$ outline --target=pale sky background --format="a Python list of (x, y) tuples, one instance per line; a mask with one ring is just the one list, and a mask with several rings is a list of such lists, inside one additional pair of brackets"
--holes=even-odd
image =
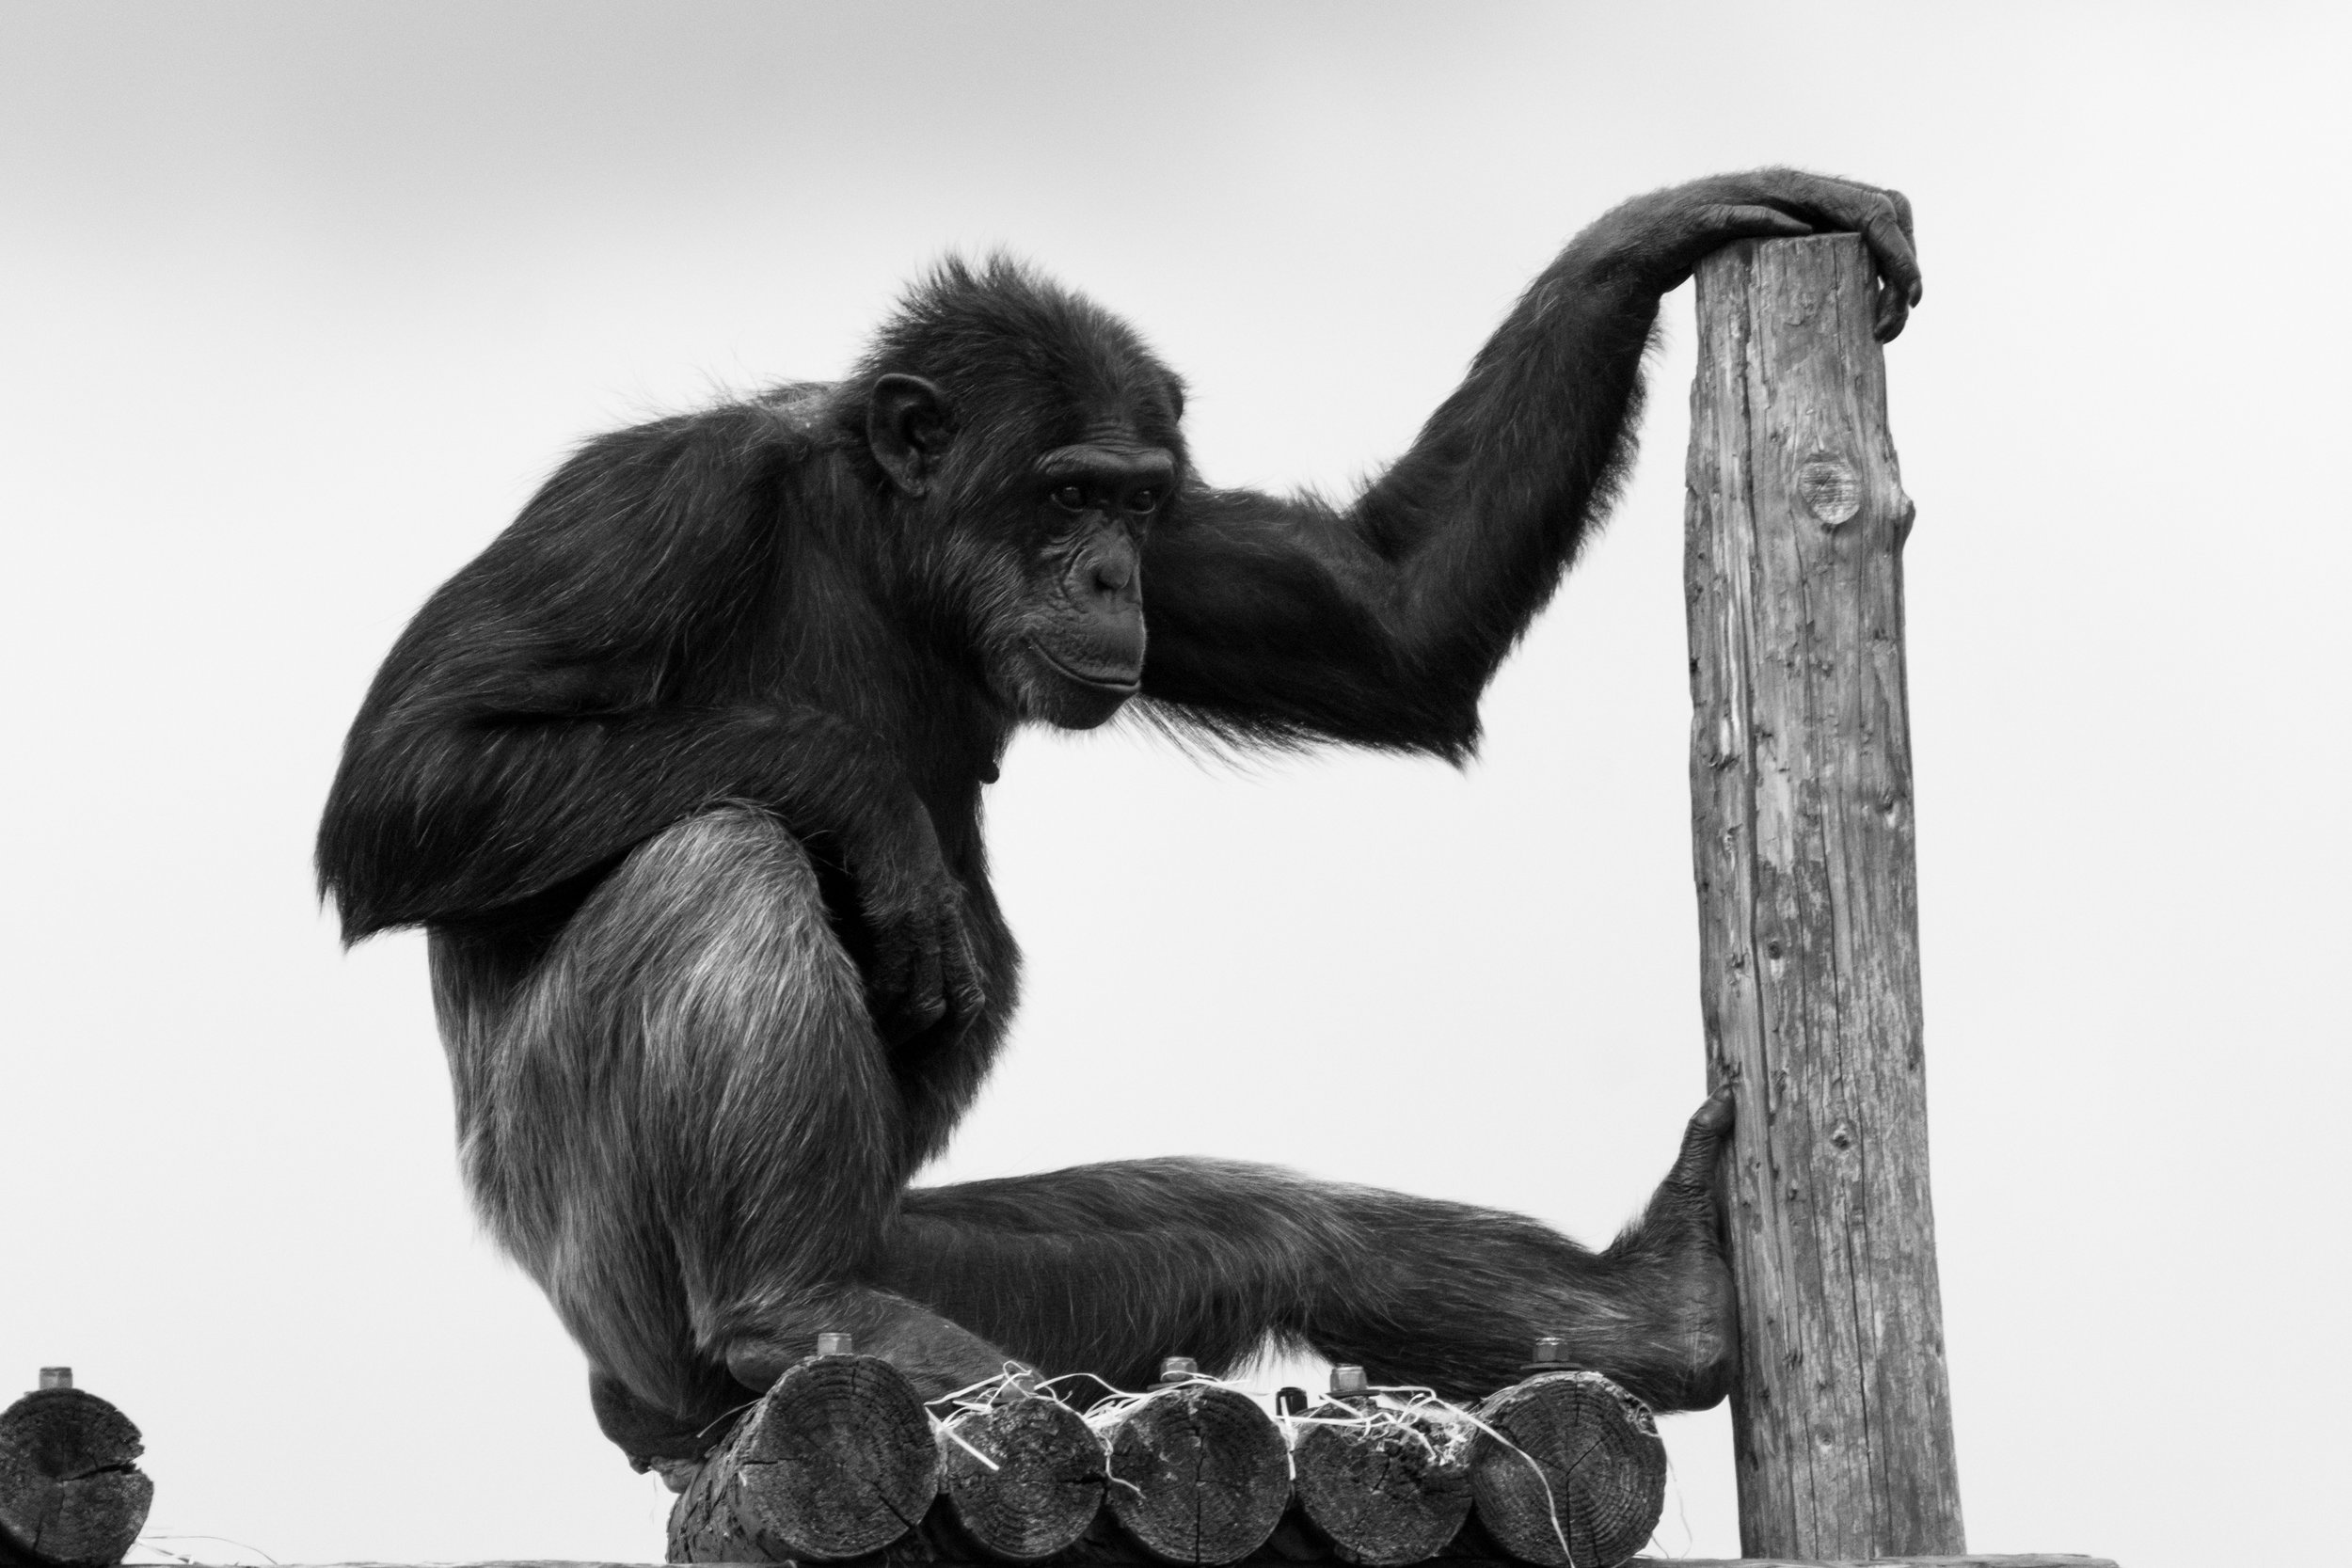
[[(2346, 702), (2344, 7), (400, 5), (0, 8), (0, 649), (8, 712), (0, 1038), (0, 1390), (63, 1362), (145, 1428), (157, 1536), (209, 1560), (658, 1559), (666, 1498), (596, 1432), (579, 1358), (532, 1288), (476, 1234), (458, 1186), (418, 937), (342, 952), (310, 886), (309, 843), (344, 726), (397, 628), (583, 435), (775, 377), (837, 374), (904, 280), (948, 248), (1004, 244), (1131, 317), (1191, 379), (1194, 450), (1213, 480), (1343, 488), (1403, 448), (1521, 286), (1577, 228), (1633, 192), (1781, 160), (1901, 186), (1917, 203), (1928, 299), (1890, 356), (1891, 420), (1919, 517), (1907, 560), (1936, 1207), (1969, 1544), (2187, 1565), (2243, 1551), (2316, 1562), (2345, 1549), (2344, 1017)], [(1209, 769), (1138, 732), (1020, 741), (990, 802), (1001, 894), (1031, 958), (1013, 1049), (939, 1177), (1170, 1151), (1235, 1156), (1528, 1211), (1597, 1243), (1643, 1200), (1701, 1089), (1678, 550), (1692, 334), (1687, 293), (1669, 301), (1641, 469), (1612, 530), (1492, 689), (1485, 758), (1470, 769), (1351, 754)], [(1676, 1474), (1661, 1550), (1736, 1551), (1726, 1415), (1669, 1421)]]

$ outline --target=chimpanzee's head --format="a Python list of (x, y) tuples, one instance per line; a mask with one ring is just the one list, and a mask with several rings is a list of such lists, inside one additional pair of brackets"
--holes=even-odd
[(1147, 642), (1140, 558), (1147, 534), (1185, 482), (1182, 384), (1123, 323), (999, 258), (977, 272), (950, 261), (916, 290), (850, 387), (863, 399), (863, 438), (901, 524), (897, 548), (918, 614), (972, 657), (988, 688), (1019, 716), (1074, 729), (1100, 725), (1139, 689)]

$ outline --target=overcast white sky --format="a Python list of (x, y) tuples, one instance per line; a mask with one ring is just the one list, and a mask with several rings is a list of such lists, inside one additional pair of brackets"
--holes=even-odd
[[(583, 434), (773, 377), (835, 374), (905, 278), (947, 248), (1003, 243), (1131, 316), (1192, 379), (1194, 449), (1213, 480), (1342, 488), (1401, 449), (1530, 275), (1616, 198), (1699, 173), (1785, 161), (1899, 185), (1916, 200), (1929, 296), (1889, 359), (1892, 423), (1918, 515), (1908, 581), (1936, 1198), (1964, 1502), (1976, 1549), (2092, 1551), (2152, 1568), (2248, 1548), (2317, 1561), (2344, 1548), (2344, 1260), (2346, 630), (2343, 7), (453, 5), (0, 8), (0, 656), (8, 708), (0, 990), (0, 1390), (62, 1361), (145, 1427), (158, 1534), (223, 1537), (282, 1560), (659, 1557), (665, 1498), (596, 1433), (579, 1359), (532, 1289), (475, 1234), (457, 1183), (418, 938), (342, 952), (310, 889), (309, 842), (344, 725), (398, 626)], [(1525, 1210), (1598, 1242), (1641, 1202), (1701, 1089), (1678, 552), (1691, 334), (1687, 295), (1670, 302), (1642, 467), (1613, 528), (1494, 688), (1485, 759), (1468, 770), (1342, 753), (1221, 771), (1135, 733), (1020, 742), (990, 803), (1001, 892), (1031, 958), (1014, 1048), (943, 1170), (950, 1178), (1163, 1151), (1232, 1155)], [(1677, 1481), (1661, 1550), (1736, 1551), (1726, 1418), (1670, 1421)]]

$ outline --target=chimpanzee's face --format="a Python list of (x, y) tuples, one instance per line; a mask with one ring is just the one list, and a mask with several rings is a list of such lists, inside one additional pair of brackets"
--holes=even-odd
[(1031, 552), (1009, 670), (1024, 716), (1074, 730), (1099, 726), (1139, 689), (1146, 646), (1141, 556), (1148, 530), (1177, 483), (1177, 458), (1167, 449), (1146, 443), (1121, 425), (1106, 424), (1085, 441), (1047, 450), (1031, 466), (1027, 507)]

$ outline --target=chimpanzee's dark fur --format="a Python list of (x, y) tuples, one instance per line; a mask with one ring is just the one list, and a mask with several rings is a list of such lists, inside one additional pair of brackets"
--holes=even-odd
[(350, 938), (426, 925), (468, 1177), (495, 1234), (540, 1281), (596, 1367), (598, 1414), (638, 1460), (691, 1457), (703, 1425), (804, 1351), (817, 1329), (849, 1330), (937, 1393), (1021, 1361), (1139, 1386), (1164, 1353), (1227, 1368), (1272, 1336), (1456, 1395), (1498, 1386), (1540, 1331), (1667, 1408), (1711, 1404), (1728, 1385), (1730, 1306), (1708, 1197), (1728, 1101), (1709, 1101), (1646, 1214), (1601, 1254), (1513, 1216), (1228, 1164), (1161, 1159), (926, 1190), (907, 1182), (943, 1147), (994, 1056), (1014, 1000), (1018, 954), (990, 890), (978, 824), (981, 792), (1017, 722), (1100, 723), (1136, 686), (1157, 718), (1243, 745), (1328, 739), (1464, 758), (1477, 740), (1479, 693), (1561, 576), (1620, 470), (1658, 298), (1712, 247), (1740, 236), (1859, 228), (1886, 273), (1881, 329), (1890, 337), (1917, 291), (1906, 205), (1894, 194), (1778, 169), (1704, 182), (1628, 202), (1578, 238), (1531, 287), (1407, 453), (1347, 507), (1208, 486), (1187, 466), (1180, 383), (1122, 323), (1012, 265), (946, 266), (915, 290), (855, 373), (596, 438), (562, 467), (508, 531), (431, 598), (391, 652), (356, 722), (320, 834), (319, 867)]

